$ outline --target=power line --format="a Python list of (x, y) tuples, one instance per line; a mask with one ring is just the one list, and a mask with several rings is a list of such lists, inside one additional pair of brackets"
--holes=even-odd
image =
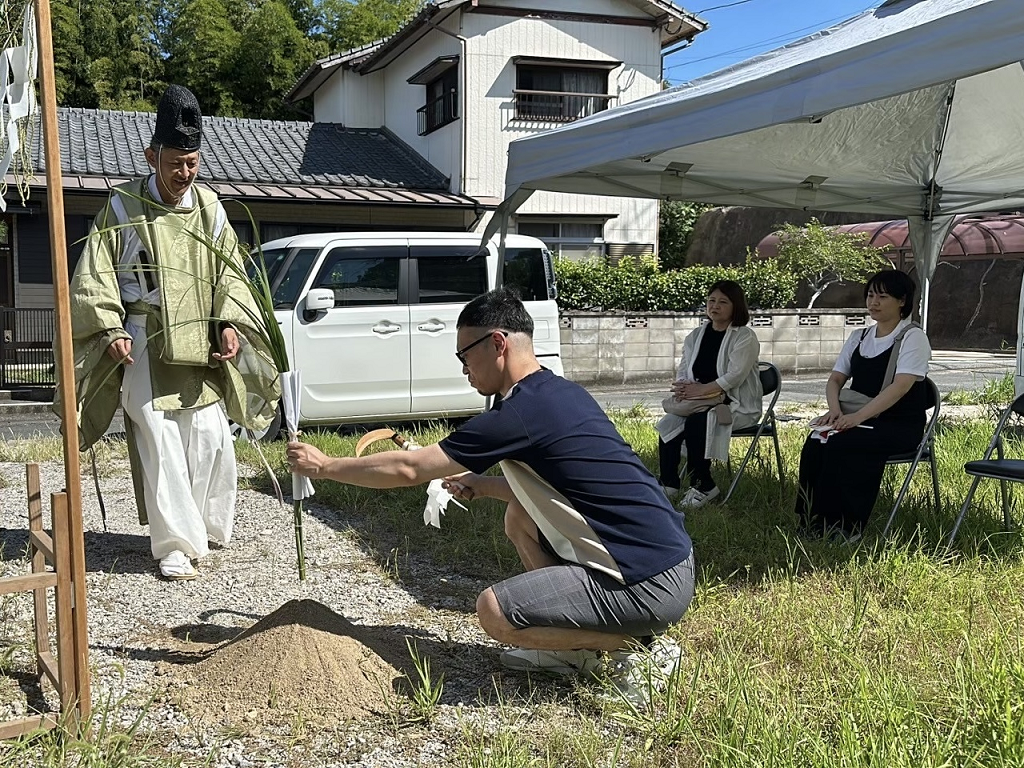
[(774, 42), (791, 40), (793, 35), (810, 30), (819, 31), (826, 25), (836, 21), (844, 20), (851, 17), (844, 15), (817, 22), (813, 24), (783, 33), (723, 52), (675, 64), (665, 68), (665, 72), (713, 59), (726, 57), (760, 47), (765, 44)]
[(752, 0), (737, 0), (739, 1), (707, 8), (695, 12), (695, 15), (698, 15), (719, 9), (733, 7), (754, 1)]

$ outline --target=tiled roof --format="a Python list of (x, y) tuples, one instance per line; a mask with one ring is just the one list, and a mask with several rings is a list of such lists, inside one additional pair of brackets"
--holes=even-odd
[[(447, 178), (387, 129), (353, 129), (335, 124), (210, 117), (204, 118), (201, 179), (223, 195), (251, 198), (304, 199), (374, 203), (473, 205), (476, 201), (449, 193)], [(150, 172), (143, 153), (153, 134), (155, 114), (70, 108), (58, 110), (64, 188), (101, 191), (125, 179), (136, 178)], [(45, 180), (39, 126), (33, 126), (33, 157), (37, 182)]]
[[(335, 124), (214, 117), (203, 119), (202, 177), (211, 181), (272, 183), (447, 190), (447, 178), (386, 129), (351, 129)], [(143, 153), (154, 132), (155, 114), (76, 109), (58, 109), (62, 150), (62, 171), (73, 175), (114, 176), (139, 176), (149, 172)], [(44, 167), (37, 146), (36, 167)]]

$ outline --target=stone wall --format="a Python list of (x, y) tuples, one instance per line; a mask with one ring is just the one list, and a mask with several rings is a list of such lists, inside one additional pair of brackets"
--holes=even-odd
[[(704, 313), (620, 313), (564, 312), (561, 316), (561, 354), (566, 377), (580, 383), (620, 384), (649, 381), (664, 381), (673, 377), (681, 357), (684, 338), (704, 321)], [(784, 373), (800, 373), (830, 370), (846, 338), (853, 329), (865, 327), (870, 321), (864, 309), (776, 310), (751, 312), (751, 324), (761, 343), (760, 359), (772, 362)]]

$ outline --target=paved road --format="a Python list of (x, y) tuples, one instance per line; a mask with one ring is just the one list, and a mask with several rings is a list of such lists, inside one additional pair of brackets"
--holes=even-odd
[[(936, 351), (931, 362), (931, 375), (942, 394), (955, 390), (972, 390), (982, 388), (987, 381), (998, 380), (1015, 369), (1015, 355), (965, 352)], [(59, 435), (59, 421), (49, 410), (49, 405), (38, 405), (35, 413), (26, 413), (24, 407), (7, 407), (0, 402), (0, 440), (18, 439), (43, 435)], [(659, 410), (668, 382), (664, 384), (641, 384), (612, 387), (595, 386), (588, 389), (605, 409), (627, 409), (639, 402), (653, 410)], [(784, 377), (780, 403), (814, 403), (823, 401), (827, 374), (817, 373)], [(119, 413), (110, 431), (119, 432), (123, 429)]]
[[(986, 382), (1002, 379), (1006, 374), (1014, 372), (1016, 363), (1015, 355), (964, 352), (936, 351), (931, 361), (931, 376), (942, 394), (955, 390), (973, 390), (982, 388)], [(608, 409), (627, 409), (639, 402), (651, 409), (659, 409), (667, 390), (666, 384), (647, 384), (630, 387), (591, 387), (590, 391), (602, 406)], [(792, 376), (784, 376), (780, 403), (814, 403), (823, 401), (827, 373), (814, 373)]]

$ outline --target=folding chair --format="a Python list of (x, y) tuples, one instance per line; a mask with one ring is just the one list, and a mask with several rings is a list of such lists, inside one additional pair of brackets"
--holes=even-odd
[[(775, 414), (775, 407), (781, 391), (781, 375), (777, 367), (768, 362), (760, 361), (758, 364), (763, 396), (771, 396), (770, 402), (762, 417), (758, 423), (749, 427), (732, 430), (731, 438), (749, 438), (751, 442), (742, 462), (736, 472), (723, 502), (728, 501), (735, 489), (762, 436), (770, 436), (774, 444), (779, 476), (780, 486), (784, 484), (784, 479), (777, 424)], [(727, 463), (727, 467), (731, 472), (731, 459)]]
[[(966, 463), (963, 470), (974, 479), (951, 532), (948, 545), (953, 543), (959, 527), (969, 507), (981, 479), (987, 478), (999, 480), (1004, 519), (1004, 530), (1010, 530), (1011, 526), (1007, 482), (1024, 483), (1024, 460), (1010, 459), (1004, 458), (1001, 434), (1011, 414), (1024, 415), (1024, 393), (1016, 398), (1001, 416), (989, 445), (982, 459)], [(997, 455), (997, 460), (990, 459), (994, 451)]]
[(909, 464), (910, 466), (882, 534), (883, 541), (888, 533), (906, 495), (915, 472), (921, 462), (930, 463), (934, 506), (935, 511), (941, 510), (939, 485), (934, 450), (935, 429), (939, 418), (941, 397), (935, 382), (926, 376), (926, 407), (933, 411), (927, 422), (921, 441), (914, 451), (892, 455), (886, 460), (886, 466)]

